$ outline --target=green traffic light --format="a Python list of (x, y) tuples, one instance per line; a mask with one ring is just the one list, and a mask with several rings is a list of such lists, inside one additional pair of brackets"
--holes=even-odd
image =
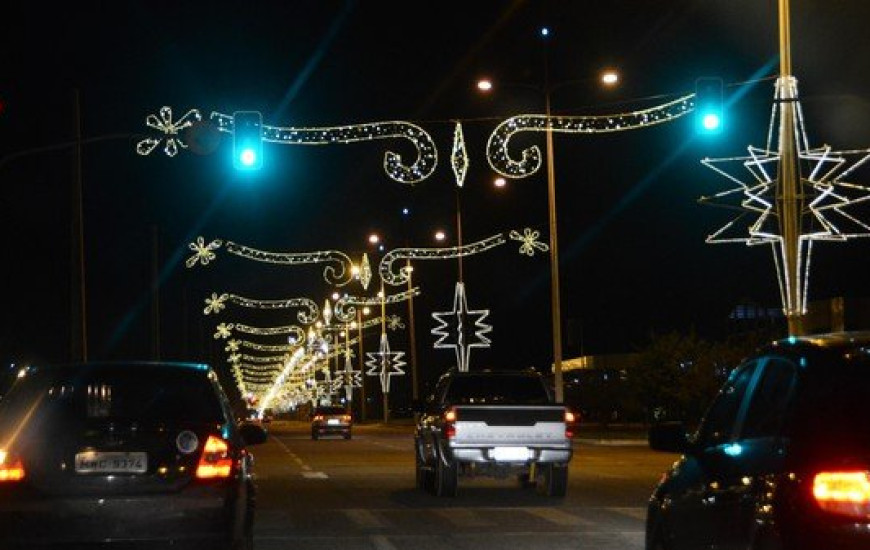
[(703, 121), (702, 123), (705, 130), (710, 131), (715, 131), (719, 129), (721, 124), (721, 120), (718, 114), (712, 113), (703, 116)]
[(242, 165), (246, 167), (253, 167), (257, 162), (257, 154), (253, 149), (249, 148), (244, 148), (241, 152), (239, 156), (239, 160)]

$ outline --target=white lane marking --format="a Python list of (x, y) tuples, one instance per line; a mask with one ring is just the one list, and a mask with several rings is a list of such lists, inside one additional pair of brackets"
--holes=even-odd
[(524, 510), (529, 514), (545, 520), (552, 523), (563, 526), (579, 526), (577, 525), (589, 526), (596, 525), (593, 521), (570, 514), (555, 508), (528, 508)]
[(388, 538), (382, 535), (372, 535), (371, 540), (374, 546), (378, 550), (398, 550), (396, 546), (391, 543)]
[(432, 511), (437, 515), (451, 523), (459, 527), (478, 527), (495, 525), (496, 524), (483, 518), (477, 513), (471, 509), (457, 508), (439, 509)]
[(309, 479), (328, 479), (329, 477), (325, 472), (319, 472), (307, 471), (302, 473), (302, 477)]
[(349, 519), (360, 527), (365, 528), (384, 528), (388, 526), (384, 521), (370, 511), (362, 509), (344, 509), (342, 511)]
[(621, 515), (627, 516), (635, 519), (642, 520), (646, 520), (647, 514), (647, 509), (643, 507), (608, 507), (607, 510), (613, 511)]

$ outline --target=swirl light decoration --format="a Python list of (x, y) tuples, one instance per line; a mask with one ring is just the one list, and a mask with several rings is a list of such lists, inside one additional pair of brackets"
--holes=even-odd
[(262, 336), (283, 335), (289, 335), (288, 340), (301, 341), (305, 338), (305, 331), (300, 327), (295, 325), (271, 327), (253, 327), (248, 325), (237, 323), (222, 323), (216, 326), (216, 331), (213, 336), (215, 340), (231, 338), (233, 330), (245, 334)]
[[(413, 185), (429, 177), (435, 170), (437, 163), (437, 149), (431, 136), (419, 126), (406, 121), (385, 121), (341, 126), (317, 128), (296, 128), (262, 125), (262, 141), (286, 145), (320, 145), (343, 144), (386, 139), (404, 139), (409, 141), (417, 150), (417, 157), (411, 165), (404, 164), (401, 154), (390, 151), (385, 152), (383, 167), (389, 178), (404, 184)], [(164, 153), (173, 158), (180, 148), (187, 148), (178, 133), (202, 119), (199, 109), (191, 109), (180, 121), (172, 122), (172, 108), (164, 105), (157, 116), (152, 114), (146, 117), (146, 126), (160, 133), (159, 137), (149, 137), (137, 143), (136, 150), (139, 155), (148, 156), (165, 138), (166, 142)], [(233, 133), (233, 116), (212, 111), (210, 118), (220, 132)]]
[[(424, 180), (434, 172), (437, 164), (437, 150), (431, 136), (419, 126), (405, 121), (385, 121), (350, 125), (318, 128), (314, 127), (302, 128), (294, 128), (262, 125), (262, 141), (288, 145), (320, 145), (343, 144), (375, 140), (392, 139), (406, 139), (417, 149), (417, 159), (410, 165), (403, 164), (401, 155), (390, 150), (385, 153), (383, 165), (387, 175), (397, 182), (412, 185)], [(233, 116), (212, 111), (210, 118), (220, 131), (233, 133)]]
[(333, 314), (336, 319), (343, 323), (348, 323), (354, 320), (357, 306), (367, 306), (374, 307), (382, 304), (394, 304), (404, 302), (414, 297), (419, 296), (421, 292), (418, 286), (392, 295), (386, 295), (383, 299), (379, 297), (359, 297), (350, 295), (346, 295), (337, 300), (333, 309)]
[(310, 324), (316, 321), (319, 315), (319, 309), (315, 302), (308, 298), (295, 298), (279, 300), (264, 300), (249, 298), (229, 293), (218, 294), (213, 292), (211, 296), (205, 300), (206, 307), (202, 311), (206, 315), (221, 313), (228, 302), (245, 308), (274, 310), (275, 309), (283, 309), (302, 308), (303, 311), (297, 312), (297, 319), (304, 324)]
[(188, 248), (195, 253), (186, 260), (186, 265), (189, 269), (198, 265), (205, 266), (216, 259), (216, 252), (223, 246), (228, 253), (250, 260), (272, 264), (293, 266), (298, 265), (327, 263), (336, 265), (329, 265), (324, 268), (324, 279), (328, 284), (341, 287), (353, 280), (353, 264), (349, 256), (342, 252), (333, 250), (306, 252), (272, 252), (260, 250), (233, 242), (214, 239), (206, 244), (203, 237), (199, 236), (196, 241), (188, 244)]
[(397, 248), (390, 251), (383, 256), (379, 265), (379, 273), (385, 283), (394, 286), (407, 284), (410, 277), (410, 271), (406, 261), (399, 263), (398, 272), (393, 272), (393, 264), (402, 260), (431, 260), (450, 259), (478, 254), (506, 243), (506, 236), (500, 233), (479, 241), (460, 246), (441, 248)]
[(694, 106), (694, 94), (690, 94), (661, 105), (637, 111), (605, 115), (567, 116), (548, 116), (541, 114), (526, 114), (510, 117), (499, 124), (489, 136), (487, 144), (487, 159), (493, 170), (506, 177), (513, 178), (524, 178), (532, 175), (540, 168), (542, 161), (540, 147), (534, 146), (522, 150), (520, 160), (512, 158), (508, 149), (511, 138), (522, 132), (545, 132), (550, 128), (557, 133), (583, 134), (604, 133), (631, 130), (671, 121), (690, 113)]
[[(856, 169), (870, 161), (870, 149), (835, 151), (827, 145), (811, 149), (806, 133), (801, 105), (798, 101), (797, 80), (790, 76), (777, 78), (766, 148), (748, 147), (748, 156), (701, 160), (703, 164), (729, 180), (735, 187), (713, 195), (699, 198), (700, 203), (741, 211), (737, 216), (706, 238), (706, 243), (743, 243), (748, 246), (769, 245), (772, 251), (784, 312), (787, 316), (805, 314), (809, 285), (809, 275), (812, 246), (815, 241), (843, 242), (851, 238), (870, 236), (870, 224), (859, 220), (851, 208), (870, 199), (870, 187), (846, 182)], [(793, 140), (798, 164), (797, 195), (802, 198), (797, 220), (796, 287), (790, 287), (786, 271), (788, 255), (782, 224), (783, 213), (777, 198), (783, 194), (778, 176), (782, 170), (782, 152), (779, 148), (785, 139)], [(790, 127), (781, 120), (784, 102), (793, 102), (795, 114)], [(744, 168), (749, 175), (740, 170), (742, 178), (723, 166)]]

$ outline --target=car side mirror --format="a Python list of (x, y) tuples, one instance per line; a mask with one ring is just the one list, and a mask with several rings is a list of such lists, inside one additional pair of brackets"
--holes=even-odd
[(261, 425), (248, 422), (244, 422), (239, 428), (240, 434), (246, 445), (255, 445), (263, 443), (266, 441), (268, 436), (266, 430)]
[(648, 433), (648, 440), (650, 448), (657, 451), (680, 453), (685, 453), (691, 450), (692, 446), (688, 439), (684, 423), (682, 422), (665, 422), (651, 427)]

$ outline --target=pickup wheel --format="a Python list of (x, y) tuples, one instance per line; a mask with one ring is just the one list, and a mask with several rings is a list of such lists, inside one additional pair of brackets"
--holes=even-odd
[(563, 497), (566, 495), (568, 478), (568, 469), (567, 465), (548, 464), (541, 466), (541, 483), (538, 484), (539, 491), (548, 496), (553, 497)]
[(419, 445), (415, 445), (415, 462), (416, 484), (416, 488), (420, 490), (425, 490), (429, 492), (433, 492), (433, 472), (427, 468), (421, 457), (421, 451)]
[(456, 464), (445, 465), (444, 460), (439, 456), (436, 461), (436, 465), (434, 475), (434, 492), (435, 496), (442, 496), (453, 497), (457, 495), (458, 477), (458, 469)]

